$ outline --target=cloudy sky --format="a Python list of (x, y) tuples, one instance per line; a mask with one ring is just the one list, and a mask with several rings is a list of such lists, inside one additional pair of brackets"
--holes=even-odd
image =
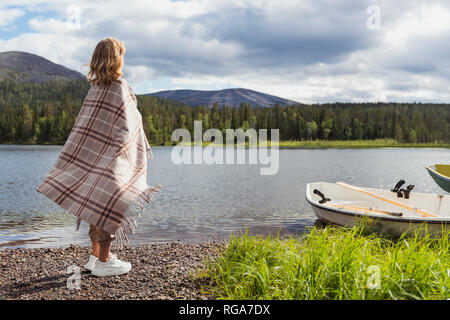
[(450, 1), (386, 0), (189, 0), (184, 1), (150, 0), (82, 0), (72, 1), (50, 0), (2, 0), (0, 4), (0, 51), (18, 50), (34, 53), (83, 73), (87, 73), (86, 65), (97, 42), (110, 35), (124, 41), (126, 49), (124, 73), (139, 94), (163, 90), (187, 88), (211, 90), (235, 87), (242, 87), (264, 92), (305, 103), (317, 103), (340, 101), (395, 101), (450, 102)]

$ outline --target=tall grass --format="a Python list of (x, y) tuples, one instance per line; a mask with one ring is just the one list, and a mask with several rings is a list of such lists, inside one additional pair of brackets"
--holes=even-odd
[(413, 237), (401, 236), (398, 240), (366, 232), (363, 225), (349, 229), (333, 227), (320, 228), (312, 227), (310, 232), (299, 238), (291, 237), (283, 239), (278, 236), (252, 236), (246, 233), (240, 236), (232, 236), (227, 247), (220, 257), (208, 263), (208, 274), (214, 281), (214, 285), (209, 289), (218, 299), (443, 299), (450, 298), (450, 248), (448, 232), (438, 239), (431, 239), (428, 235), (420, 236), (418, 231)]

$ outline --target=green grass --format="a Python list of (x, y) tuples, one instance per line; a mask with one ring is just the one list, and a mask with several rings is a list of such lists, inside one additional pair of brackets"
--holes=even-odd
[[(450, 148), (450, 143), (440, 142), (439, 141), (426, 143), (402, 143), (392, 139), (376, 139), (374, 140), (311, 140), (307, 141), (289, 140), (281, 141), (277, 144), (280, 148), (291, 149), (303, 148), (307, 149), (334, 148), (373, 148), (390, 147), (413, 148)], [(163, 145), (175, 145), (175, 142), (167, 142)], [(210, 142), (202, 142), (202, 146), (206, 146), (210, 144)], [(194, 145), (194, 141), (186, 144), (189, 145)], [(267, 143), (269, 147), (271, 144), (270, 139)], [(222, 144), (215, 144), (218, 146), (225, 146)], [(242, 145), (248, 146), (248, 142)]]
[(399, 147), (406, 148), (404, 147), (417, 148), (428, 148), (432, 147), (445, 148), (450, 148), (450, 144), (441, 142), (419, 143), (400, 143), (393, 139), (376, 139), (374, 140), (336, 140), (338, 141), (330, 140), (323, 140), (301, 141), (280, 141), (279, 145), (281, 149), (282, 148), (369, 148), (392, 147)]
[[(322, 229), (314, 227), (303, 236), (289, 238), (253, 236), (246, 233), (240, 236), (232, 236), (226, 248), (217, 259), (208, 262), (207, 275), (214, 283), (208, 290), (219, 299), (445, 299), (450, 298), (450, 254), (449, 232), (437, 240), (416, 233), (413, 237), (390, 238), (365, 231), (364, 227), (342, 228), (329, 226)], [(376, 274), (379, 269), (379, 280)]]

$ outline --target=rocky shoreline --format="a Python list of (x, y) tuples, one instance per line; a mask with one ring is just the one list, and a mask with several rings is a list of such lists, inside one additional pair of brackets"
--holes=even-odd
[[(214, 299), (206, 292), (211, 280), (200, 275), (206, 266), (206, 261), (213, 259), (226, 246), (224, 242), (208, 242), (196, 244), (177, 242), (170, 242), (132, 246), (126, 246), (121, 249), (113, 248), (112, 252), (117, 254), (119, 259), (131, 262), (133, 266), (132, 270), (125, 275), (99, 278), (92, 275), (83, 267), (89, 257), (90, 247), (72, 246), (64, 248), (11, 249), (0, 250), (0, 299), (38, 300), (43, 299), (125, 299)], [(80, 289), (76, 289), (78, 283)]]

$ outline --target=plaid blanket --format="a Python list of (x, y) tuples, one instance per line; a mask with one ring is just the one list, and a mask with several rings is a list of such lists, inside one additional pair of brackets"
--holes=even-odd
[(136, 218), (151, 200), (153, 194), (159, 190), (160, 186), (151, 187), (147, 186), (147, 160), (153, 156), (142, 126), (142, 117), (137, 108), (137, 101), (132, 89), (123, 77), (107, 86), (93, 85), (89, 91), (69, 136), (59, 156), (43, 182), (35, 189), (77, 217), (77, 231), (81, 220), (85, 221), (115, 235), (119, 244), (128, 241), (127, 231), (134, 233), (136, 225)]

